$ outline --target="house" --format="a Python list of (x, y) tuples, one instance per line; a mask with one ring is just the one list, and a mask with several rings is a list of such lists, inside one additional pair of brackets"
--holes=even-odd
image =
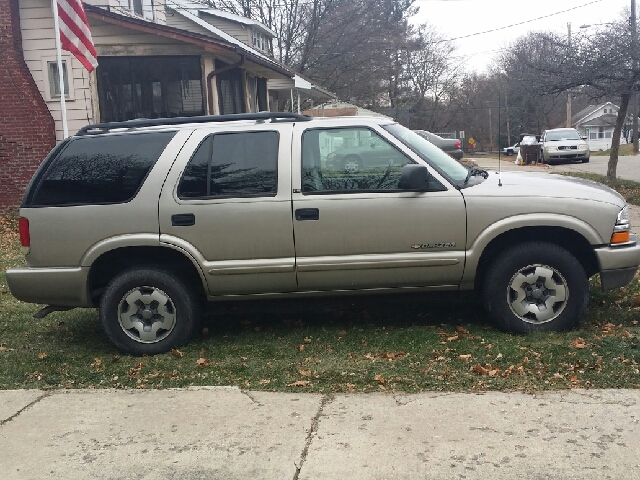
[[(572, 126), (583, 136), (587, 137), (587, 141), (591, 151), (607, 150), (611, 147), (613, 132), (617, 118), (619, 107), (610, 102), (599, 105), (590, 105), (573, 116), (571, 122)], [(628, 119), (621, 135), (621, 143), (625, 143), (625, 134), (629, 131), (630, 127), (631, 119)]]
[(334, 101), (319, 105), (308, 110), (304, 110), (302, 113), (306, 115), (310, 115), (316, 117), (352, 116), (375, 116), (391, 118), (381, 113), (375, 112), (355, 105), (350, 103)]
[[(272, 53), (273, 32), (259, 22), (223, 12), (186, 0), (88, 0), (84, 5), (98, 59), (98, 67), (90, 74), (69, 52), (63, 52), (64, 93), (70, 134), (91, 123), (147, 118), (227, 114), (277, 110), (282, 97), (289, 99), (289, 108), (305, 99), (319, 102), (334, 98), (332, 94), (308, 81), (274, 59)], [(3, 112), (16, 111), (16, 115), (0, 122), (0, 168), (2, 185), (9, 184), (11, 193), (0, 192), (0, 211), (15, 210), (30, 177), (46, 154), (63, 135), (51, 0), (9, 0), (0, 6), (1, 40), (10, 51), (11, 79), (4, 71), (0, 91), (0, 107)], [(38, 125), (37, 135), (29, 130)]]

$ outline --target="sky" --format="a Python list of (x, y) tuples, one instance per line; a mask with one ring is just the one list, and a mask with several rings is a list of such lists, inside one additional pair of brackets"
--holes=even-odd
[[(569, 21), (573, 32), (580, 31), (579, 26), (584, 25), (611, 22), (620, 18), (625, 7), (630, 7), (631, 0), (442, 0), (415, 0), (415, 4), (420, 10), (410, 21), (414, 24), (429, 23), (448, 39), (454, 39), (458, 48), (455, 55), (459, 56), (468, 71), (474, 70), (480, 73), (485, 71), (494, 57), (500, 50), (519, 37), (530, 31), (549, 30), (566, 35)], [(471, 36), (467, 38), (458, 38), (498, 28), (498, 31)], [(531, 22), (507, 28), (503, 27), (526, 21)]]

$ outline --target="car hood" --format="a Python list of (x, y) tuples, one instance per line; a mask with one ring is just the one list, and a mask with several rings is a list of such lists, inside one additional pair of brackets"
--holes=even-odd
[(584, 199), (612, 204), (622, 208), (626, 203), (623, 197), (618, 193), (605, 185), (589, 180), (561, 175), (529, 172), (502, 172), (502, 186), (498, 185), (499, 175), (496, 171), (491, 171), (488, 178), (481, 183), (476, 184), (462, 190), (463, 195), (467, 198), (480, 197), (507, 197), (512, 198), (525, 197)]

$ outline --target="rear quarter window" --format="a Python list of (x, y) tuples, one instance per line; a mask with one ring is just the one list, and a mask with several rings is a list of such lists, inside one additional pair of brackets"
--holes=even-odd
[(134, 198), (149, 172), (176, 132), (154, 132), (122, 135), (112, 135), (96, 137), (80, 137), (72, 139), (68, 144), (46, 167), (27, 205), (31, 207), (124, 203)]

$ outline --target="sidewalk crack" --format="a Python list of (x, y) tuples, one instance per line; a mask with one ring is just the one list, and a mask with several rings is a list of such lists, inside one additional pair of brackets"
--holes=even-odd
[(253, 397), (248, 391), (242, 390), (241, 389), (241, 393), (248, 397), (252, 402), (253, 403), (259, 406), (263, 406), (260, 402)]
[(333, 395), (324, 395), (321, 400), (318, 410), (312, 419), (311, 426), (307, 435), (304, 448), (302, 452), (298, 463), (296, 466), (296, 471), (293, 480), (298, 480), (302, 468), (308, 454), (309, 449), (313, 439), (318, 430), (319, 422), (325, 406), (330, 403), (334, 399)]
[(5, 419), (0, 421), (0, 427), (1, 427), (8, 423), (18, 416), (23, 412), (39, 402), (45, 398), (50, 396), (55, 392), (51, 391), (47, 391), (31, 402), (22, 408), (12, 415)]

